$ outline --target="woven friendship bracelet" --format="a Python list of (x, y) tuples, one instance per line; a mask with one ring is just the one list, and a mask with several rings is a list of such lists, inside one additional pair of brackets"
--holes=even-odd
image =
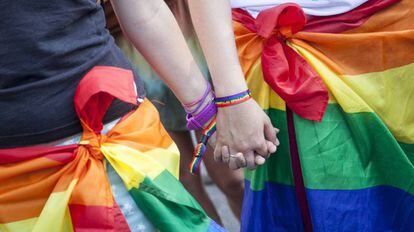
[(225, 97), (215, 98), (215, 103), (217, 107), (225, 107), (239, 104), (244, 102), (250, 99), (251, 97), (250, 92), (251, 91), (247, 90), (246, 91)]
[(213, 119), (203, 131), (199, 142), (196, 147), (194, 151), (193, 158), (189, 165), (189, 170), (192, 175), (198, 174), (200, 165), (206, 151), (206, 149), (207, 143), (210, 137), (215, 133), (216, 129), (216, 117), (213, 118)]

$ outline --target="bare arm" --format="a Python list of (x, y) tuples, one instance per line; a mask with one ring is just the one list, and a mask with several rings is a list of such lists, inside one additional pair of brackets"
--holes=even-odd
[[(230, 4), (228, 0), (189, 0), (190, 11), (194, 25), (202, 47), (211, 73), (216, 94), (218, 97), (229, 95), (243, 91), (247, 89), (241, 67), (239, 63), (232, 25), (231, 12)], [(257, 164), (263, 164), (269, 153), (276, 152), (276, 147), (279, 143), (276, 137), (276, 130), (272, 125), (268, 117), (253, 99), (244, 103), (226, 108), (219, 109), (217, 120), (217, 134), (215, 152), (215, 159), (228, 163), (233, 168), (237, 168), (243, 165), (239, 158), (231, 159), (235, 156), (240, 157), (241, 153), (245, 159), (244, 162), (250, 168), (255, 168)]]
[(187, 103), (193, 101), (203, 94), (206, 87), (206, 83), (186, 44), (185, 40), (173, 15), (163, 0), (111, 0), (115, 12), (119, 20), (121, 26), (125, 34), (133, 44), (140, 52), (164, 81), (172, 90), (179, 100), (183, 103)]
[(189, 0), (190, 11), (194, 25), (204, 53), (205, 54), (212, 77), (217, 95), (220, 96), (228, 95), (243, 91), (247, 89), (242, 70), (239, 63), (233, 30), (231, 16), (231, 10), (229, 0)]

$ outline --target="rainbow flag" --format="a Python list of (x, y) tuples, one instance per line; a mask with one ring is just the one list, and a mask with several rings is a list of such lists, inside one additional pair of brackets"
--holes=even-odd
[(81, 143), (65, 146), (38, 146), (0, 150), (0, 231), (14, 231), (18, 232), (35, 231), (41, 232), (50, 231), (130, 231), (127, 223), (114, 199), (105, 171), (105, 158), (110, 163), (121, 178), (130, 194), (146, 216), (159, 231), (225, 231), (208, 217), (199, 205), (178, 181), (179, 152), (177, 148), (160, 123), (157, 111), (148, 100), (143, 101), (136, 110), (127, 115), (105, 135), (100, 133), (102, 129), (102, 119), (113, 98), (138, 106), (135, 88), (132, 71), (118, 68), (101, 66), (93, 68), (81, 81), (75, 94), (75, 108), (84, 129)]
[[(239, 8), (233, 11), (235, 33), (239, 56), (248, 84), (254, 98), (269, 115), (274, 125), (280, 129), (279, 137), (281, 144), (278, 150), (264, 165), (253, 171), (246, 171), (246, 184), (242, 220), (242, 231), (414, 231), (414, 0), (370, 0), (356, 9), (340, 15), (325, 17), (314, 17), (306, 20), (297, 5), (289, 4), (270, 9), (255, 19)], [(294, 139), (299, 161), (294, 160), (295, 147), (291, 145)], [(289, 118), (293, 124), (293, 138), (288, 127)], [(305, 193), (300, 195), (301, 179)], [(298, 171), (294, 166), (295, 162), (300, 164)], [(266, 14), (275, 16), (270, 21)]]

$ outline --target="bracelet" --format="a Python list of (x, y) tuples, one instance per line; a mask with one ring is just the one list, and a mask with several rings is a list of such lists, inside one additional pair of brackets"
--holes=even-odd
[[(197, 130), (202, 129), (205, 124), (212, 118), (216, 115), (217, 111), (217, 108), (214, 102), (215, 101), (211, 101), (198, 113), (195, 115), (188, 113), (186, 117), (187, 123), (186, 125), (189, 130)], [(200, 105), (202, 104), (201, 102)]]
[[(211, 87), (210, 83), (207, 82), (207, 87), (203, 95), (198, 99), (193, 102), (186, 104), (182, 104), (186, 113), (191, 114), (192, 114), (198, 111), (203, 104), (206, 99), (208, 95), (211, 91)], [(194, 106), (197, 105), (198, 103), (198, 106), (193, 110), (188, 109)]]
[(199, 169), (200, 165), (205, 153), (208, 140), (214, 134), (216, 130), (216, 117), (214, 117), (207, 127), (203, 130), (202, 135), (199, 142), (195, 148), (192, 161), (190, 162), (189, 167), (188, 167), (191, 174), (195, 175), (199, 173)]
[(250, 99), (251, 98), (250, 91), (248, 90), (232, 95), (218, 98), (215, 98), (215, 103), (217, 107), (226, 107), (239, 104), (244, 102)]

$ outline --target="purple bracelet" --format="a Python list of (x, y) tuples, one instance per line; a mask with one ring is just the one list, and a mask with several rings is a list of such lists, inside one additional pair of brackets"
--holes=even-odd
[[(210, 83), (207, 83), (207, 87), (204, 93), (201, 98), (191, 103), (187, 104), (182, 104), (183, 107), (187, 114), (192, 114), (198, 111), (203, 104), (206, 99), (208, 95), (211, 91), (211, 87)], [(198, 104), (196, 108), (193, 110), (188, 110), (190, 109), (187, 109), (195, 105)]]
[(189, 113), (188, 113), (186, 118), (187, 120), (187, 128), (190, 130), (196, 130), (203, 129), (203, 125), (204, 125), (217, 114), (217, 107), (213, 99), (212, 101), (207, 104), (197, 115), (193, 115)]

